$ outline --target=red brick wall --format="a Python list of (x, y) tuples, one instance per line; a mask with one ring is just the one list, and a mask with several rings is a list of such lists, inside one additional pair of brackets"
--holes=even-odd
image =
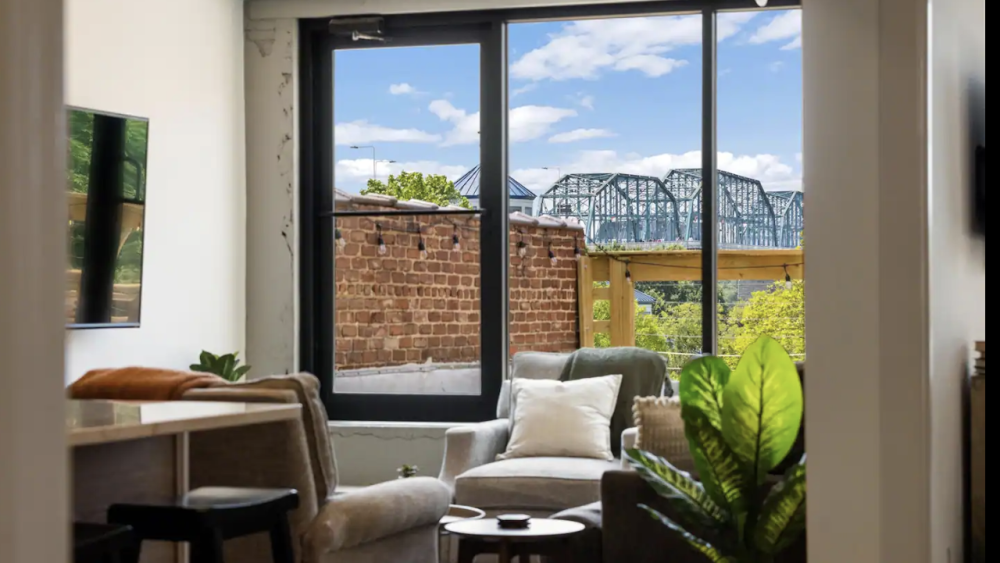
[[(431, 217), (414, 218), (339, 218), (337, 224), (347, 245), (336, 253), (336, 368), (340, 370), (393, 366), (411, 363), (472, 363), (480, 360), (480, 279), (478, 219)], [(571, 351), (578, 348), (575, 243), (576, 230), (513, 227), (511, 233), (510, 295), (511, 303), (511, 351)], [(378, 254), (376, 222), (383, 224), (382, 235), (388, 250), (385, 256)], [(428, 258), (420, 258), (417, 224), (422, 225)], [(523, 261), (516, 253), (521, 231), (530, 251)], [(467, 227), (459, 230), (461, 252), (453, 251), (454, 223)], [(559, 259), (556, 267), (550, 264), (547, 245), (550, 240)], [(375, 209), (351, 204), (340, 209)]]

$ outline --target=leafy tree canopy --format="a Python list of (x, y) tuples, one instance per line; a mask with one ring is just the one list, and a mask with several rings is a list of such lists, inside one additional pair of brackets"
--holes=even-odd
[[(763, 336), (769, 336), (777, 341), (798, 361), (805, 357), (805, 282), (799, 279), (788, 289), (784, 281), (777, 282), (763, 290), (754, 292), (746, 303), (737, 303), (735, 291), (719, 304), (720, 354), (733, 369), (747, 348)], [(674, 377), (692, 359), (700, 355), (702, 350), (702, 309), (700, 301), (700, 285), (686, 282), (663, 282), (668, 294), (648, 286), (641, 289), (658, 300), (650, 315), (637, 308), (635, 322), (636, 346), (653, 351), (663, 353)], [(610, 302), (596, 301), (594, 307), (595, 320), (610, 320)], [(610, 334), (596, 334), (594, 344), (599, 348), (610, 348)]]
[(442, 175), (426, 175), (416, 172), (403, 172), (398, 176), (390, 176), (387, 184), (377, 180), (369, 180), (367, 188), (362, 191), (361, 195), (369, 195), (374, 194), (390, 196), (402, 201), (414, 199), (445, 206), (453, 204), (466, 208), (471, 208), (468, 199), (462, 196), (451, 181)]

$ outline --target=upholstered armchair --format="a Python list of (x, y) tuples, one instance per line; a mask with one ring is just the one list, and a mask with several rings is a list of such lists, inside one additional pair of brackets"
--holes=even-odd
[[(195, 434), (191, 436), (191, 483), (193, 487), (220, 485), (246, 487), (292, 487), (299, 491), (302, 505), (292, 518), (293, 533), (297, 541), (297, 560), (301, 563), (438, 563), (439, 520), (448, 511), (452, 492), (437, 479), (417, 478), (377, 485), (345, 494), (337, 494), (337, 465), (327, 425), (327, 413), (319, 397), (319, 382), (310, 374), (277, 377), (219, 388), (192, 391), (185, 395), (184, 400), (283, 403), (298, 403), (304, 407), (301, 420)], [(242, 563), (271, 563), (267, 535), (228, 542), (227, 560)]]
[[(601, 479), (606, 472), (623, 468), (620, 460), (609, 461), (594, 459), (547, 457), (512, 459), (497, 462), (497, 456), (505, 452), (510, 436), (511, 380), (520, 378), (557, 380), (573, 370), (566, 366), (581, 357), (582, 351), (576, 355), (527, 352), (514, 355), (510, 380), (504, 382), (497, 410), (497, 420), (452, 429), (447, 432), (445, 457), (440, 479), (452, 489), (456, 504), (478, 507), (490, 515), (513, 512), (528, 514), (537, 517), (548, 517), (556, 512), (600, 501), (601, 495)], [(666, 363), (654, 353), (634, 349), (624, 348), (605, 351), (590, 367), (597, 370), (608, 368), (607, 374), (618, 373), (622, 363), (637, 363), (646, 371), (653, 371), (661, 387), (666, 375)], [(613, 438), (612, 451), (621, 449), (617, 446), (631, 447), (635, 442), (635, 429), (630, 429)], [(629, 406), (634, 397), (627, 397), (625, 401)]]

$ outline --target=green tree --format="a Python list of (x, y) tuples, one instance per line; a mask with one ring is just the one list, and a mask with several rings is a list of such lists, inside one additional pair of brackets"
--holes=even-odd
[(727, 328), (729, 337), (722, 340), (722, 353), (730, 357), (726, 360), (734, 367), (742, 353), (762, 336), (768, 336), (779, 342), (796, 361), (804, 360), (805, 350), (805, 280), (795, 280), (789, 289), (784, 282), (777, 282), (767, 290), (755, 292), (747, 303), (732, 310), (730, 324)]
[[(747, 348), (763, 336), (771, 337), (783, 345), (795, 360), (803, 360), (805, 352), (805, 281), (798, 280), (788, 289), (784, 281), (776, 282), (766, 290), (754, 292), (747, 303), (733, 304), (735, 299), (719, 306), (720, 353), (734, 369), (739, 358)], [(668, 298), (649, 286), (642, 290), (657, 299), (653, 315), (636, 312), (636, 346), (662, 353), (667, 360), (672, 375), (676, 376), (689, 361), (701, 354), (703, 341), (702, 308), (700, 301), (700, 284), (688, 282), (668, 282), (674, 284), (675, 292)], [(610, 320), (610, 302), (598, 301), (594, 305), (595, 320)], [(610, 348), (610, 334), (596, 334), (595, 347)], [(683, 302), (679, 298), (685, 291), (688, 297), (699, 297), (691, 302)], [(594, 286), (606, 287), (607, 283)]]
[(455, 188), (454, 183), (450, 181), (443, 175), (426, 175), (416, 172), (403, 172), (398, 176), (390, 176), (387, 184), (375, 179), (369, 181), (366, 189), (361, 192), (362, 196), (374, 194), (390, 196), (402, 201), (415, 199), (443, 206), (455, 204), (465, 208), (471, 208), (469, 201)]

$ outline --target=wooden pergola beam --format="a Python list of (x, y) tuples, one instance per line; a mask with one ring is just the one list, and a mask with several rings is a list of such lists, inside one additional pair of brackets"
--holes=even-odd
[[(593, 281), (610, 281), (610, 266), (613, 256), (616, 261), (629, 262), (629, 268), (634, 282), (673, 281), (702, 281), (701, 251), (693, 250), (678, 251), (625, 252), (590, 255)], [(723, 250), (719, 252), (719, 281), (749, 280), (784, 280), (786, 272), (794, 279), (804, 279), (804, 251), (800, 249), (775, 250)]]

